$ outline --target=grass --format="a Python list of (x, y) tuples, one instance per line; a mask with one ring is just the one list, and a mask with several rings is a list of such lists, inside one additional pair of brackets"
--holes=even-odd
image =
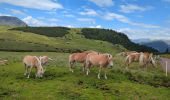
[[(168, 87), (162, 86), (158, 84), (160, 86), (155, 86), (156, 82), (164, 80), (168, 80), (164, 82), (169, 82), (170, 78), (165, 76), (163, 72), (158, 68), (157, 69), (150, 67), (146, 70), (142, 68), (137, 67), (137, 64), (135, 63), (130, 66), (129, 71), (124, 70), (124, 65), (121, 57), (117, 57), (115, 61), (114, 67), (112, 69), (108, 69), (108, 80), (105, 80), (103, 76), (101, 80), (97, 79), (97, 72), (98, 72), (97, 68), (92, 68), (88, 77), (81, 70), (81, 65), (79, 64), (76, 65), (74, 73), (69, 72), (67, 60), (68, 60), (68, 53), (43, 52), (0, 52), (0, 58), (8, 59), (9, 61), (8, 65), (0, 66), (0, 99), (5, 100), (24, 100), (22, 99), (33, 100), (37, 99), (44, 100), (48, 99), (61, 100), (97, 100), (95, 99), (102, 100), (128, 100), (126, 99), (135, 100), (163, 100), (161, 99), (168, 100), (170, 97), (170, 88)], [(23, 75), (24, 71), (23, 63), (21, 63), (23, 56), (28, 55), (47, 55), (54, 59), (54, 61), (52, 61), (48, 64), (47, 69), (42, 79), (35, 78), (34, 70), (31, 74), (30, 80)], [(160, 78), (154, 78), (154, 76), (162, 77)], [(133, 81), (135, 76), (137, 80)], [(161, 80), (153, 80), (155, 79), (159, 79)], [(152, 84), (148, 83), (151, 82)], [(163, 79), (162, 78), (167, 78)]]

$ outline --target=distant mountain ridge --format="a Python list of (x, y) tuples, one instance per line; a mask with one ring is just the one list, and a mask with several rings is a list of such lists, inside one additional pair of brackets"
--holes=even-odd
[(135, 41), (133, 42), (140, 44), (145, 45), (149, 47), (155, 48), (156, 49), (160, 52), (165, 52), (167, 48), (168, 49), (170, 50), (170, 40), (157, 40), (143, 39), (137, 39), (132, 41)]
[(0, 25), (14, 26), (23, 26), (21, 27), (29, 26), (27, 24), (18, 18), (17, 17), (7, 16), (0, 16)]

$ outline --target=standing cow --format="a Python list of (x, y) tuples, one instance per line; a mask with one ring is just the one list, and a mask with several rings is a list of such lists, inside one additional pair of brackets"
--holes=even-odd
[(73, 66), (76, 62), (81, 63), (83, 63), (83, 72), (85, 68), (85, 65), (86, 57), (89, 53), (93, 53), (91, 52), (98, 54), (97, 52), (93, 51), (83, 51), (85, 52), (78, 53), (74, 53), (69, 56), (69, 68), (72, 73), (73, 71)]
[(31, 71), (33, 67), (36, 69), (36, 77), (40, 77), (38, 78), (43, 77), (44, 71), (43, 72), (43, 67), (42, 67), (40, 59), (38, 57), (34, 56), (33, 56), (28, 55), (24, 57), (23, 62), (25, 66), (25, 71), (24, 75), (27, 75), (27, 78), (29, 78)]
[(89, 70), (89, 68), (93, 65), (94, 66), (98, 66), (99, 68), (98, 79), (100, 79), (100, 74), (103, 67), (105, 74), (104, 76), (106, 80), (107, 79), (106, 70), (107, 67), (112, 67), (113, 65), (113, 59), (112, 55), (107, 53), (105, 54), (100, 54), (90, 53), (87, 55), (86, 62), (86, 66), (87, 72), (86, 73), (88, 76)]
[(147, 66), (150, 62), (155, 68), (156, 66), (156, 64), (154, 59), (153, 58), (153, 53), (143, 52), (145, 53), (142, 52), (140, 53), (139, 64), (145, 67), (146, 69), (147, 67)]

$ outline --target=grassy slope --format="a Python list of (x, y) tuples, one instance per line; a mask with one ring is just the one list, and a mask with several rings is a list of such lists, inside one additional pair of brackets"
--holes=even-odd
[[(31, 53), (29, 52), (18, 53), (14, 52), (0, 52), (0, 58), (4, 58), (9, 59), (10, 62), (9, 65), (4, 66), (0, 66), (0, 98), (7, 99), (35, 99), (39, 98), (44, 99), (81, 99), (85, 100), (86, 99), (111, 99), (109, 100), (118, 99), (140, 99), (144, 100), (149, 99), (160, 99), (164, 98), (165, 100), (169, 98), (170, 94), (170, 88), (160, 87), (163, 83), (170, 84), (170, 77), (166, 78), (163, 72), (159, 69), (149, 68), (147, 71), (137, 67), (137, 65), (133, 64), (128, 72), (125, 71), (123, 61), (121, 57), (118, 57), (112, 70), (109, 69), (108, 80), (98, 80), (96, 76), (97, 76), (97, 69), (92, 70), (89, 76), (86, 75), (80, 71), (80, 65), (77, 66), (75, 73), (70, 73), (67, 68), (68, 64), (66, 63), (68, 59), (69, 54), (65, 53), (56, 53), (40, 52), (42, 53), (34, 52)], [(96, 50), (102, 52), (108, 52), (114, 55), (124, 49), (124, 48), (119, 45), (112, 46), (110, 43), (96, 40), (85, 39), (82, 35), (77, 34), (81, 29), (71, 29), (65, 38), (56, 38), (48, 37), (31, 33), (11, 30), (7, 30), (13, 27), (0, 26), (0, 45), (1, 49), (6, 49), (33, 50), (37, 51), (45, 50), (57, 51), (55, 48), (66, 49), (75, 49), (86, 50), (84, 49)], [(23, 75), (24, 70), (23, 66), (21, 62), (22, 57), (27, 54), (38, 55), (47, 55), (55, 59), (55, 61), (50, 63), (43, 79), (34, 79), (34, 73), (32, 73), (31, 79), (26, 79)]]
[[(114, 50), (112, 44), (107, 42), (96, 40), (92, 40), (84, 38), (83, 36), (75, 33), (76, 32), (81, 30), (77, 29), (72, 29), (68, 32), (71, 34), (67, 34), (65, 39), (63, 36), (62, 38), (56, 37), (56, 38), (44, 36), (45, 35), (40, 35), (26, 32), (10, 30), (7, 30), (12, 28), (13, 27), (0, 26), (0, 47), (3, 47), (0, 49), (5, 49), (3, 50), (9, 49), (9, 50), (11, 49), (16, 50), (14, 49), (21, 50), (35, 50), (40, 51), (42, 50), (57, 51), (56, 48), (63, 49), (71, 49), (88, 50), (96, 50), (102, 52), (110, 52), (114, 51), (115, 52), (113, 53), (119, 52), (121, 52), (114, 48)], [(21, 44), (23, 43), (24, 45)]]
[[(18, 53), (20, 52), (0, 52), (0, 58), (5, 58), (9, 60), (9, 65), (1, 66), (0, 67), (0, 99), (17, 99), (21, 100), (26, 99), (30, 99), (32, 100), (39, 99), (43, 100), (48, 99), (71, 100), (71, 99), (86, 100), (102, 100), (107, 99), (105, 100), (121, 99), (119, 100), (129, 99), (133, 100), (134, 99), (148, 100), (152, 99), (157, 100), (163, 100), (161, 99), (168, 100), (170, 97), (170, 88), (160, 87), (154, 87), (150, 85), (143, 83), (139, 83), (129, 79), (131, 78), (126, 74), (121, 72), (124, 66), (121, 59), (116, 60), (115, 65), (112, 69), (108, 69), (108, 80), (105, 80), (103, 76), (101, 80), (97, 80), (97, 74), (98, 70), (96, 68), (92, 68), (90, 75), (86, 76), (81, 70), (79, 63), (75, 68), (75, 73), (69, 72), (68, 68), (68, 64), (66, 63), (68, 59), (68, 53), (58, 53), (40, 52), (42, 53), (35, 52), (29, 53), (31, 52)], [(24, 68), (21, 62), (22, 57), (27, 54), (34, 55), (47, 55), (56, 60), (50, 63), (48, 67), (47, 65), (47, 70), (43, 79), (35, 79), (33, 72), (30, 79), (26, 79), (23, 74), (24, 72)], [(142, 69), (138, 68), (136, 64), (133, 64), (130, 69), (133, 74), (142, 74), (149, 76), (151, 81), (153, 77), (151, 75), (163, 76), (163, 72), (162, 74), (161, 71), (154, 68), (150, 68), (146, 71)]]

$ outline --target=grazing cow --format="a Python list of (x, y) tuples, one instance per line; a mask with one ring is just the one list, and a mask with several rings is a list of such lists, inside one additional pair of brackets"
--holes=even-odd
[(44, 66), (49, 62), (47, 61), (52, 60), (54, 59), (47, 57), (49, 56), (40, 56), (39, 59), (41, 59), (41, 64), (44, 68), (44, 73), (46, 71), (46, 67)]
[(140, 53), (139, 64), (147, 68), (147, 66), (150, 62), (155, 68), (156, 66), (156, 64), (154, 59), (153, 58), (153, 53), (143, 52), (145, 53)]
[(89, 71), (89, 68), (93, 65), (94, 66), (98, 66), (99, 68), (98, 79), (100, 79), (100, 73), (102, 68), (104, 68), (105, 73), (105, 77), (104, 75), (105, 79), (107, 79), (106, 72), (106, 68), (108, 67), (112, 67), (113, 65), (113, 60), (112, 55), (107, 53), (105, 54), (98, 54), (94, 53), (90, 53), (87, 55), (86, 62), (86, 70), (87, 70), (86, 74), (88, 75)]
[[(125, 60), (126, 65), (128, 66), (133, 62), (138, 62), (140, 57), (140, 53), (132, 53), (128, 55), (127, 56)], [(127, 67), (126, 68), (127, 70)]]
[(74, 64), (77, 62), (85, 64), (83, 66), (83, 72), (85, 68), (85, 65), (86, 57), (89, 53), (93, 53), (91, 52), (96, 53), (98, 52), (92, 51), (83, 51), (85, 52), (78, 53), (74, 53), (69, 56), (69, 68), (71, 72), (73, 72), (73, 68), (72, 70)]
[(42, 64), (41, 66), (41, 61), (40, 60), (42, 59), (37, 58), (39, 57), (33, 56), (28, 55), (24, 57), (23, 62), (25, 66), (25, 71), (24, 75), (27, 75), (27, 78), (29, 78), (31, 71), (33, 67), (36, 69), (37, 73), (36, 72), (36, 77), (40, 77), (38, 78), (43, 77), (44, 72), (43, 69)]

